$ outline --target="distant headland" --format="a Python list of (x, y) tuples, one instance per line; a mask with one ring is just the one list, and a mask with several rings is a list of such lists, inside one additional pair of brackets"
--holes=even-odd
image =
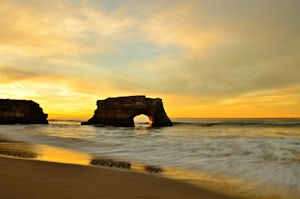
[(148, 116), (150, 125), (153, 127), (169, 126), (173, 125), (166, 113), (163, 106), (162, 99), (158, 98), (148, 98), (143, 95), (136, 96), (124, 96), (120, 97), (108, 98), (104, 100), (97, 100), (97, 108), (92, 118), (87, 121), (82, 123), (84, 125), (88, 125), (97, 124), (117, 126), (130, 127), (134, 127), (134, 117), (143, 114)]

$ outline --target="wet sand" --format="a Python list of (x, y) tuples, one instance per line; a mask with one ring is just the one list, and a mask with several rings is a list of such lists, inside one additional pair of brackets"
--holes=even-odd
[(229, 199), (236, 197), (225, 196), (218, 193), (197, 187), (178, 181), (130, 171), (121, 171), (116, 169), (102, 168), (98, 167), (77, 165), (57, 163), (41, 161), (18, 159), (14, 158), (0, 157), (0, 190), (1, 198), (12, 199), (12, 198), (35, 199), (61, 198), (65, 199), (90, 198), (100, 198), (111, 199), (115, 198), (130, 199), (173, 199), (192, 198), (213, 199)]

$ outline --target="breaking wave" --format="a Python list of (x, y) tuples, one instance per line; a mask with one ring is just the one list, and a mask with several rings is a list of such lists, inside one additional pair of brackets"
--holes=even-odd
[(285, 121), (276, 121), (278, 120), (269, 121), (265, 119), (260, 120), (262, 121), (227, 121), (217, 122), (211, 121), (195, 122), (173, 122), (174, 125), (183, 125), (190, 126), (207, 127), (226, 126), (231, 126), (231, 127), (236, 126), (243, 127), (241, 126), (252, 127), (250, 126), (257, 127), (286, 127), (284, 128), (293, 127), (300, 127), (300, 119), (293, 119), (283, 122)]

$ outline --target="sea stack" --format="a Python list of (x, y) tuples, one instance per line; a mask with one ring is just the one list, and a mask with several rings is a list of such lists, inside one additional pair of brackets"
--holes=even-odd
[(0, 99), (0, 124), (48, 124), (48, 123), (47, 119), (48, 115), (44, 113), (41, 107), (35, 102), (31, 100), (18, 100), (4, 99)]
[(143, 96), (128, 96), (109, 98), (102, 100), (97, 100), (97, 108), (94, 113), (94, 116), (86, 122), (83, 122), (82, 125), (107, 125), (127, 127), (134, 127), (134, 117), (143, 114), (148, 116), (150, 125), (153, 127), (169, 126), (173, 125), (166, 113), (163, 106), (162, 99), (158, 98), (148, 98), (142, 95)]

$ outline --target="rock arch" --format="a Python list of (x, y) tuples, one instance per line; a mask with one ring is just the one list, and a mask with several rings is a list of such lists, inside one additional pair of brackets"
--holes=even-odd
[(151, 121), (153, 127), (167, 126), (171, 126), (173, 125), (171, 121), (168, 117), (164, 109), (162, 101), (160, 98), (148, 98), (144, 96), (127, 96), (123, 97), (108, 98), (104, 100), (98, 100), (97, 103), (97, 109), (96, 109), (93, 117), (86, 122), (81, 123), (84, 125), (98, 124), (129, 127), (134, 127), (134, 117), (138, 115), (143, 114), (149, 117), (150, 123)]

